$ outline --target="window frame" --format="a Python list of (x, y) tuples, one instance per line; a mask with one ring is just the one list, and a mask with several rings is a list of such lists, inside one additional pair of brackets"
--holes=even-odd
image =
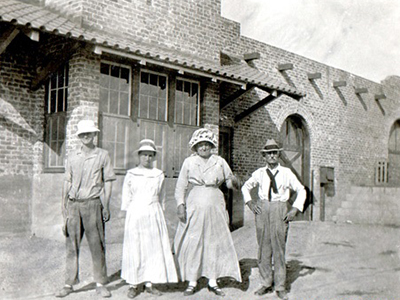
[[(44, 139), (43, 162), (43, 171), (46, 173), (61, 173), (65, 171), (65, 163), (66, 141), (67, 137), (66, 132), (66, 124), (65, 124), (68, 107), (69, 70), (69, 63), (67, 62), (56, 71), (49, 76), (46, 84), (45, 85), (45, 95), (44, 116), (45, 120), (44, 129)], [(58, 155), (51, 152), (51, 145), (54, 141), (59, 145), (59, 134), (57, 133), (57, 140), (50, 140), (53, 135), (52, 126), (54, 117), (59, 125), (62, 120), (64, 124), (63, 128), (64, 132), (64, 138), (60, 147), (61, 153), (61, 165), (51, 166), (51, 155)], [(56, 91), (56, 96), (55, 111), (52, 113), (52, 96), (51, 98), (52, 91)], [(63, 101), (62, 110), (59, 110), (59, 92), (62, 88), (63, 92)], [(64, 79), (62, 87), (58, 86), (61, 68), (63, 71), (63, 77)], [(52, 80), (55, 76), (57, 77), (56, 88), (52, 88)]]
[(197, 127), (200, 126), (200, 116), (201, 96), (200, 94), (201, 90), (200, 81), (198, 80), (191, 79), (180, 76), (177, 76), (175, 79), (175, 90), (177, 90), (177, 81), (179, 80), (185, 82), (189, 82), (192, 84), (194, 83), (198, 85), (197, 100), (196, 122), (196, 124), (194, 125), (193, 124), (179, 123), (176, 122), (176, 94), (175, 92), (174, 107), (174, 111), (175, 109), (173, 116), (174, 116), (173, 123), (175, 124), (191, 126), (197, 126)]
[[(170, 74), (157, 71), (156, 71), (146, 68), (140, 68), (139, 72), (138, 85), (139, 89), (138, 90), (137, 114), (136, 116), (138, 119), (151, 120), (159, 122), (164, 122), (164, 123), (168, 122), (169, 112), (169, 105), (170, 101), (169, 96), (169, 90)], [(159, 76), (162, 76), (166, 78), (166, 82), (165, 101), (166, 99), (165, 106), (165, 120), (153, 119), (146, 117), (140, 116), (140, 107), (141, 85), (142, 81), (141, 83), (142, 74), (143, 72)], [(159, 84), (159, 79), (158, 82)]]
[[(129, 84), (127, 94), (128, 92), (128, 114), (126, 115), (121, 114), (117, 113), (118, 114), (108, 112), (104, 112), (100, 110), (100, 95), (99, 98), (99, 113), (109, 116), (124, 117), (131, 118), (132, 114), (132, 98), (133, 80), (134, 80), (132, 67), (130, 65), (122, 64), (120, 63), (102, 59), (100, 62), (100, 76), (104, 75), (106, 74), (101, 73), (101, 64), (107, 64), (111, 66), (117, 66), (115, 67), (125, 68), (129, 70)], [(102, 87), (101, 84), (99, 84), (101, 91)], [(110, 74), (108, 76), (112, 77)], [(120, 107), (120, 102), (118, 104)]]
[[(190, 138), (189, 133), (200, 127), (201, 121), (202, 100), (201, 79), (190, 77), (180, 76), (165, 69), (155, 69), (150, 66), (141, 66), (133, 64), (113, 62), (108, 60), (101, 60), (101, 62), (112, 66), (118, 66), (130, 69), (130, 76), (131, 80), (129, 88), (130, 94), (130, 116), (100, 112), (99, 114), (100, 118), (99, 123), (101, 131), (99, 137), (99, 146), (104, 147), (106, 142), (108, 146), (104, 149), (109, 149), (114, 157), (113, 161), (114, 171), (118, 174), (125, 174), (127, 170), (135, 166), (137, 162), (135, 158), (131, 155), (136, 148), (139, 141), (143, 138), (152, 138), (156, 143), (160, 157), (158, 168), (162, 168), (168, 178), (176, 178), (180, 170), (175, 169), (184, 161), (181, 161), (182, 155), (186, 158), (189, 154), (186, 153), (187, 143)], [(190, 91), (187, 99), (190, 100), (193, 89), (193, 85), (197, 86), (196, 105), (196, 120), (193, 124), (177, 123), (175, 116), (175, 105), (177, 100), (176, 93), (178, 80), (183, 82), (183, 93), (185, 84), (190, 83)], [(102, 124), (113, 124), (114, 120), (120, 122), (125, 123), (129, 132), (128, 137), (124, 142), (125, 148), (124, 152), (116, 150), (115, 145), (111, 149), (110, 137), (104, 137), (105, 129)], [(163, 120), (158, 119), (160, 114), (150, 110), (156, 108), (145, 103), (146, 108), (143, 112), (146, 116), (140, 115), (140, 97), (154, 97), (153, 99), (149, 98), (142, 100), (148, 103), (158, 97), (157, 104), (162, 103), (166, 108), (162, 107), (163, 113)], [(148, 89), (143, 92), (143, 87), (147, 87), (150, 83), (154, 86), (154, 90)], [(184, 144), (183, 148), (175, 144), (175, 142), (182, 140)], [(118, 157), (119, 167), (116, 167), (114, 160)], [(190, 107), (191, 101), (183, 102)], [(165, 136), (161, 141), (159, 138), (160, 134)], [(157, 79), (151, 78), (151, 75), (156, 75)], [(194, 118), (194, 112), (189, 116)], [(155, 119), (150, 117), (155, 115)], [(120, 153), (116, 157), (115, 153)], [(120, 155), (124, 153), (124, 158)], [(119, 144), (119, 148), (123, 144)]]

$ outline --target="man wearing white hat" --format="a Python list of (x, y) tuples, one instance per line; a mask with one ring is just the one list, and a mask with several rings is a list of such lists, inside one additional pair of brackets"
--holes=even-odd
[[(298, 211), (303, 211), (304, 205), (306, 198), (306, 192), (304, 187), (289, 168), (282, 167), (279, 163), (279, 158), (281, 149), (273, 139), (268, 139), (263, 149), (260, 151), (268, 164), (264, 167), (260, 168), (253, 173), (250, 179), (246, 181), (242, 188), (245, 203), (256, 216), (256, 227), (257, 239), (259, 247), (258, 260), (259, 271), (263, 281), (262, 286), (254, 293), (259, 296), (273, 292), (273, 284), (277, 295), (281, 299), (288, 299), (286, 288), (286, 268), (285, 249), (288, 230), (288, 222), (293, 221)], [(296, 192), (297, 196), (290, 210), (288, 212), (288, 202), (290, 195), (290, 190)], [(259, 199), (253, 201), (249, 191), (258, 186), (258, 195)], [(272, 270), (272, 257), (274, 262), (274, 273)]]
[(112, 181), (116, 180), (108, 152), (95, 146), (94, 140), (99, 130), (91, 120), (83, 120), (78, 123), (77, 135), (81, 142), (81, 146), (69, 155), (67, 160), (63, 193), (62, 210), (65, 223), (63, 230), (66, 237), (66, 276), (65, 285), (55, 296), (64, 297), (73, 292), (72, 285), (79, 283), (79, 251), (83, 235), (85, 232), (91, 253), (93, 265), (94, 279), (96, 283), (96, 291), (103, 297), (108, 297), (112, 295), (104, 285), (108, 282), (105, 257), (105, 246), (104, 223), (110, 219), (109, 203), (112, 189)]

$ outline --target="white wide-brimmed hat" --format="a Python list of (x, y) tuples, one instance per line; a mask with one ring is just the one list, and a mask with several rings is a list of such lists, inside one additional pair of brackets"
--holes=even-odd
[(90, 120), (82, 120), (78, 122), (77, 129), (78, 127), (76, 134), (78, 135), (82, 133), (97, 132), (101, 131), (95, 126), (95, 125), (94, 121)]
[(200, 128), (194, 132), (189, 142), (189, 146), (192, 151), (195, 151), (194, 146), (201, 142), (205, 141), (210, 143), (214, 148), (217, 147), (217, 139), (214, 133), (210, 130), (204, 128)]
[(144, 139), (140, 141), (139, 146), (139, 148), (134, 152), (138, 153), (142, 151), (150, 151), (155, 153), (156, 154), (158, 152), (156, 148), (156, 146), (153, 140), (149, 139)]
[(277, 143), (276, 143), (274, 139), (268, 139), (265, 145), (262, 150), (259, 151), (262, 152), (267, 152), (278, 151), (282, 151), (283, 149), (284, 148), (280, 148)]

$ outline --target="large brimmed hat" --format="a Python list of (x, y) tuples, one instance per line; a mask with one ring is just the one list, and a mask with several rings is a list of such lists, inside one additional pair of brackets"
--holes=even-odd
[(194, 146), (201, 142), (205, 141), (210, 143), (214, 148), (217, 146), (217, 139), (214, 133), (210, 130), (204, 128), (200, 128), (193, 133), (191, 138), (189, 142), (189, 146), (192, 151), (195, 151)]
[(150, 151), (155, 153), (156, 154), (158, 152), (155, 145), (154, 141), (150, 139), (142, 139), (139, 144), (139, 148), (134, 152), (137, 152), (138, 153), (142, 151)]
[(268, 139), (265, 145), (262, 150), (259, 151), (262, 152), (267, 152), (278, 151), (282, 151), (283, 149), (284, 148), (280, 148), (277, 143), (276, 143), (274, 139)]
[(82, 120), (78, 122), (77, 129), (78, 127), (76, 134), (78, 135), (82, 133), (98, 132), (100, 131), (95, 125), (94, 121), (90, 120)]

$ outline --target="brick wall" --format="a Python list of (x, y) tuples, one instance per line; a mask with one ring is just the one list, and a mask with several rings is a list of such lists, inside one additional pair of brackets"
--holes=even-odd
[(80, 120), (85, 119), (93, 120), (97, 124), (98, 120), (98, 116), (100, 93), (100, 57), (81, 49), (69, 60), (69, 76), (68, 99), (68, 107), (67, 142), (67, 149), (66, 153), (68, 153), (79, 145), (79, 141), (76, 135), (77, 125)]
[(220, 0), (102, 0), (93, 1), (89, 0), (65, 1), (57, 0), (46, 0), (46, 5), (72, 16), (80, 16), (82, 26), (95, 28), (110, 32), (114, 35), (154, 44), (159, 47), (163, 45), (172, 49), (177, 50), (208, 59), (217, 60), (219, 56), (220, 41), (218, 33), (221, 22), (220, 14), (221, 6)]
[(42, 4), (43, 5), (50, 9), (60, 13), (60, 12), (64, 15), (70, 19), (75, 21), (76, 22), (81, 23), (82, 21), (82, 15), (83, 5), (82, 0), (40, 0)]
[(40, 153), (38, 147), (43, 137), (43, 101), (38, 100), (43, 98), (43, 91), (32, 92), (29, 88), (34, 72), (34, 60), (36, 48), (22, 36), (17, 36), (9, 50), (1, 55), (0, 74), (0, 186), (1, 193), (0, 198), (1, 211), (0, 216), (0, 223), (1, 233), (22, 232), (28, 231), (31, 223), (31, 202), (32, 176), (37, 170), (34, 161), (40, 158)]
[(219, 89), (219, 85), (215, 83), (211, 82), (206, 83), (202, 84), (202, 90), (201, 95), (202, 93), (201, 112), (201, 117), (202, 127), (206, 124), (210, 124), (218, 126), (219, 124), (219, 104), (220, 100)]
[[(278, 99), (237, 123), (232, 123), (232, 117), (263, 98), (263, 95), (254, 94), (236, 101), (221, 112), (229, 117), (224, 122), (234, 127), (233, 155), (234, 169), (246, 178), (262, 163), (257, 152), (269, 137), (278, 138), (281, 125), (289, 115), (296, 114), (304, 119), (310, 134), (311, 150), (311, 170), (314, 170), (315, 178), (314, 183), (317, 207), (319, 195), (319, 166), (329, 166), (335, 168), (336, 195), (327, 204), (327, 214), (331, 218), (351, 185), (374, 185), (374, 169), (376, 160), (388, 157), (388, 141), (390, 128), (398, 117), (397, 109), (400, 99), (389, 91), (390, 87), (373, 82), (294, 54), (245, 37), (232, 38), (237, 34), (237, 28), (228, 23), (225, 28), (228, 32), (221, 36), (228, 36), (230, 40), (225, 40), (224, 51), (242, 57), (244, 53), (257, 52), (261, 53), (261, 59), (252, 62), (255, 67), (267, 73), (271, 78), (278, 79), (306, 92), (307, 96), (298, 101), (285, 96)], [(281, 63), (293, 63), (294, 69), (279, 73), (276, 66)], [(357, 96), (354, 92), (355, 87), (366, 87), (370, 92)], [(347, 81), (347, 86), (335, 89), (332, 85), (334, 81)], [(322, 77), (312, 81), (308, 80), (307, 73), (317, 73), (321, 73)], [(375, 101), (374, 94), (387, 93), (388, 99)], [(393, 80), (389, 82), (393, 85)]]

